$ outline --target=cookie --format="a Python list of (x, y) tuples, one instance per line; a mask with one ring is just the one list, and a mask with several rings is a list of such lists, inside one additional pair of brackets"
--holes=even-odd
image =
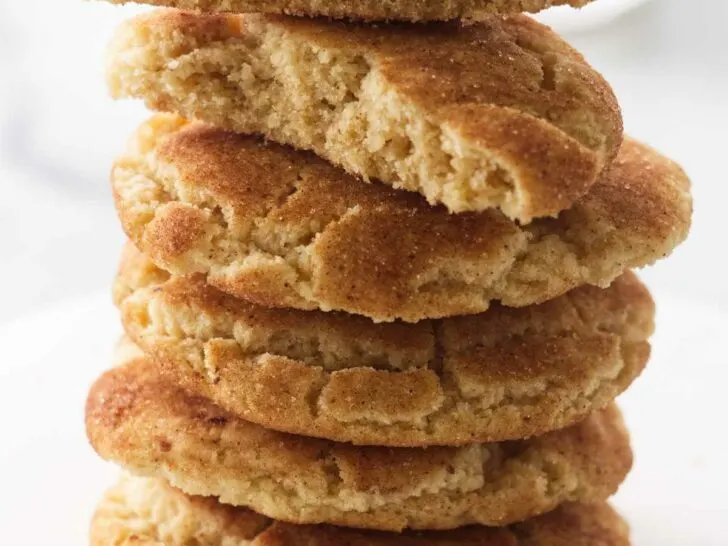
[(318, 19), (257, 15), (200, 15), (161, 9), (123, 24), (110, 47), (108, 80), (113, 96), (143, 98), (152, 109), (173, 112), (244, 133), (260, 133), (273, 140), (311, 151), (352, 173), (424, 195), (431, 204), (442, 203), (452, 212), (479, 211), (496, 207), (521, 222), (558, 213), (584, 194), (615, 156), (623, 136), (620, 109), (608, 83), (553, 31), (525, 16), (489, 17), (476, 25), (439, 24), (421, 25), (370, 25)]
[(131, 1), (159, 6), (164, 6), (187, 10), (210, 12), (256, 13), (285, 14), (299, 16), (318, 16), (375, 21), (440, 21), (456, 19), (475, 21), (495, 14), (506, 15), (528, 12), (535, 13), (555, 5), (568, 5), (580, 8), (594, 0), (453, 0), (444, 2), (443, 0), (376, 0), (108, 0), (116, 4), (125, 4)]
[(92, 388), (86, 406), (87, 435), (98, 454), (139, 475), (162, 478), (189, 494), (218, 497), (225, 504), (244, 506), (272, 518), (295, 523), (321, 523), (395, 531), (406, 528), (438, 530), (473, 524), (500, 526), (523, 520), (550, 511), (565, 502), (597, 502), (613, 495), (631, 467), (632, 455), (619, 411), (612, 406), (594, 414), (575, 426), (529, 440), (458, 447), (404, 448), (362, 447), (270, 431), (240, 419), (201, 396), (187, 392), (160, 377), (154, 365), (142, 356), (103, 375)]
[(169, 380), (207, 398), (236, 415), (271, 429), (358, 444), (398, 446), (457, 445), (526, 438), (570, 425), (595, 410), (605, 407), (638, 376), (651, 353), (648, 338), (653, 329), (654, 305), (647, 290), (631, 272), (619, 278), (608, 288), (582, 287), (539, 306), (515, 310), (496, 305), (484, 314), (416, 323), (373, 323), (366, 318), (343, 314), (265, 308), (231, 297), (205, 284), (201, 276), (171, 278), (130, 245), (125, 251), (115, 286), (115, 297), (127, 333), (150, 355)]
[(518, 546), (526, 543), (531, 546), (630, 546), (628, 525), (605, 503), (591, 504), (566, 504), (549, 513), (520, 524), (502, 528), (475, 526), (444, 532), (408, 532), (400, 534), (366, 531), (323, 525), (295, 525), (271, 520), (246, 509), (223, 505), (213, 498), (188, 496), (171, 487), (161, 480), (125, 476), (105, 493), (92, 519), (90, 546), (107, 546), (111, 544), (132, 544), (143, 546), (308, 546)]
[(417, 194), (396, 191), (380, 184), (366, 184), (310, 154), (172, 116), (157, 115), (136, 131), (125, 154), (117, 160), (112, 173), (114, 195), (124, 229), (134, 243), (160, 267), (178, 275), (202, 273), (213, 287), (264, 306), (347, 311), (381, 321), (401, 319), (412, 323), (424, 319), (483, 312), (494, 299), (515, 308), (540, 303), (585, 283), (606, 286), (628, 267), (643, 266), (663, 257), (685, 238), (692, 218), (689, 181), (680, 167), (642, 144), (627, 140), (616, 162), (583, 199), (554, 219), (541, 219), (523, 227), (495, 211), (452, 215), (442, 207), (431, 207)]

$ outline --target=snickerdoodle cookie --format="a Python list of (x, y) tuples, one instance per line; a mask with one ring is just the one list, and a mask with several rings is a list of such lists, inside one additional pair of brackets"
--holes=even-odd
[(627, 140), (614, 164), (578, 203), (554, 219), (541, 219), (523, 227), (495, 211), (450, 215), (444, 208), (429, 206), (421, 196), (374, 183), (366, 184), (310, 154), (168, 115), (156, 115), (136, 131), (126, 152), (117, 159), (112, 175), (115, 198), (124, 229), (134, 243), (160, 267), (177, 275), (204, 273), (209, 284), (231, 294), (265, 306), (347, 311), (381, 321), (404, 320), (409, 322), (485, 311), (493, 299), (515, 308), (543, 302), (585, 283), (606, 286), (627, 268), (642, 266), (665, 256), (687, 235), (691, 217), (689, 180), (677, 165), (642, 144)]
[(650, 353), (648, 338), (653, 329), (654, 306), (648, 292), (632, 273), (625, 274), (606, 289), (584, 286), (536, 307), (513, 309), (496, 305), (484, 314), (412, 323), (373, 323), (366, 318), (338, 313), (264, 308), (227, 295), (205, 284), (203, 277), (172, 277), (157, 268), (131, 245), (127, 245), (115, 285), (115, 297), (127, 333), (155, 362), (167, 379), (245, 419), (275, 430), (359, 444), (400, 446), (458, 445), (524, 438), (562, 428), (609, 404), (643, 369)]
[(526, 546), (630, 546), (628, 525), (605, 503), (587, 504), (566, 504), (549, 513), (523, 523), (501, 528), (474, 526), (448, 531), (415, 532), (411, 531), (400, 534), (366, 531), (323, 525), (297, 525), (271, 520), (247, 509), (224, 505), (213, 498), (188, 496), (157, 479), (123, 476), (118, 484), (108, 490), (97, 508), (91, 527), (91, 546), (127, 545), (154, 546)]
[(600, 502), (615, 492), (631, 467), (632, 457), (628, 437), (617, 408), (611, 406), (566, 429), (527, 440), (460, 447), (403, 448), (365, 447), (285, 434), (251, 424), (162, 378), (147, 357), (141, 356), (104, 374), (91, 389), (86, 407), (87, 436), (99, 455), (136, 474), (166, 479), (188, 494), (217, 497), (225, 504), (244, 506), (272, 518), (295, 523), (322, 523), (384, 530), (419, 529), (448, 529), (471, 524), (503, 526), (550, 511), (565, 502)]
[(474, 21), (496, 14), (503, 15), (530, 12), (534, 13), (555, 5), (569, 5), (575, 7), (581, 7), (594, 0), (397, 0), (108, 0), (116, 5), (132, 2), (206, 12), (269, 13), (302, 16), (318, 16), (376, 21), (437, 21), (459, 19)]
[(357, 175), (423, 194), (431, 204), (441, 203), (454, 212), (499, 208), (508, 217), (525, 222), (565, 210), (584, 194), (616, 155), (623, 136), (620, 109), (609, 85), (582, 57), (551, 30), (523, 15), (507, 18), (492, 16), (477, 24), (373, 25), (281, 16), (249, 15), (201, 15), (160, 9), (128, 21), (119, 30), (111, 46), (108, 79), (113, 96), (143, 98), (152, 109), (172, 112), (245, 133), (260, 133), (273, 140), (311, 151)]

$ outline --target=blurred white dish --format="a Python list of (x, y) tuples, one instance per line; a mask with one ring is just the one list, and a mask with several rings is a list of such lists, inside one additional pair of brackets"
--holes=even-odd
[(100, 461), (86, 441), (83, 414), (86, 393), (92, 381), (109, 365), (112, 348), (120, 334), (119, 320), (108, 295), (59, 306), (0, 327), (0, 342), (5, 355), (0, 364), (0, 429), (3, 435), (0, 444), (0, 528), (3, 532), (2, 544), (66, 546), (88, 544), (88, 527), (93, 508), (101, 493), (119, 471)]
[(568, 6), (560, 6), (552, 8), (536, 16), (542, 22), (552, 27), (559, 32), (567, 34), (577, 32), (583, 32), (592, 30), (612, 22), (622, 15), (651, 0), (597, 0), (580, 9), (575, 9)]
[[(117, 470), (98, 459), (86, 443), (83, 427), (83, 406), (88, 386), (109, 363), (111, 348), (119, 333), (118, 318), (106, 295), (47, 311), (0, 329), (0, 341), (5, 357), (0, 365), (0, 415), (3, 436), (0, 446), (0, 522), (5, 544), (39, 544), (78, 545), (87, 543), (88, 522), (95, 503), (104, 488), (112, 482)], [(621, 401), (633, 434), (637, 460), (634, 472), (615, 500), (617, 505), (633, 526), (633, 543), (645, 546), (725, 546), (728, 542), (728, 527), (724, 519), (728, 511), (728, 467), (723, 460), (728, 443), (723, 432), (726, 401), (724, 386), (728, 377), (723, 337), (728, 329), (728, 315), (681, 301), (661, 301), (653, 361), (647, 371)]]

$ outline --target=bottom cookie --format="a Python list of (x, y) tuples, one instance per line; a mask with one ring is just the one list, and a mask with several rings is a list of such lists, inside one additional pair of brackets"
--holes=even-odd
[(355, 446), (271, 431), (245, 421), (217, 407), (207, 399), (186, 391), (165, 379), (147, 356), (131, 357), (127, 363), (104, 374), (91, 389), (85, 410), (88, 438), (100, 457), (118, 464), (133, 474), (164, 479), (189, 494), (219, 498), (225, 504), (247, 507), (271, 518), (298, 524), (328, 524), (388, 531), (450, 529), (468, 525), (505, 526), (545, 513), (566, 502), (599, 502), (614, 494), (632, 466), (632, 454), (619, 411), (613, 406), (593, 414), (577, 425), (545, 435), (518, 441), (471, 445), (457, 448), (433, 447), (428, 449)]
[(187, 496), (158, 479), (123, 476), (119, 483), (106, 492), (93, 518), (90, 533), (90, 546), (308, 546), (526, 546), (626, 546), (630, 545), (628, 526), (606, 503), (588, 504), (566, 504), (552, 512), (522, 523), (500, 528), (472, 526), (449, 531), (392, 533), (349, 529), (325, 525), (299, 525), (277, 522), (246, 509), (224, 505), (212, 498)]

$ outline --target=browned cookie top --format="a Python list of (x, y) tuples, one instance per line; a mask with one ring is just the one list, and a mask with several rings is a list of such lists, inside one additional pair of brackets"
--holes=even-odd
[(564, 427), (607, 405), (634, 380), (645, 366), (651, 349), (647, 340), (653, 329), (654, 305), (646, 289), (631, 272), (620, 277), (607, 289), (585, 286), (538, 306), (516, 309), (496, 305), (483, 314), (416, 323), (373, 323), (366, 318), (342, 313), (266, 308), (234, 298), (206, 285), (202, 277), (169, 277), (129, 244), (125, 252), (115, 286), (115, 297), (127, 333), (146, 351), (169, 380), (206, 397), (236, 415), (275, 430), (361, 444), (402, 446), (453, 445), (519, 439)]
[(335, 18), (358, 19), (373, 21), (434, 21), (458, 19), (477, 20), (494, 14), (509, 15), (525, 12), (537, 12), (555, 5), (570, 5), (576, 7), (581, 7), (594, 0), (396, 0), (107, 0), (113, 3), (120, 4), (133, 2), (190, 10), (210, 12), (262, 13), (283, 14), (302, 16), (322, 16)]
[(627, 268), (645, 265), (665, 256), (687, 236), (691, 217), (690, 183), (680, 167), (646, 146), (627, 140), (615, 162), (586, 196), (556, 219), (540, 219), (523, 228), (496, 211), (451, 215), (443, 207), (432, 207), (416, 194), (395, 191), (380, 184), (365, 184), (312, 155), (175, 117), (159, 115), (151, 119), (136, 132), (125, 154), (118, 159), (111, 175), (118, 209), (126, 233), (158, 266), (176, 274), (204, 273), (208, 283), (226, 292), (266, 306), (347, 311), (385, 322), (399, 318), (408, 322), (485, 311), (493, 299), (517, 308), (545, 301), (585, 283), (606, 286)]
[(103, 375), (91, 389), (85, 410), (88, 436), (97, 453), (137, 474), (164, 478), (188, 494), (218, 497), (222, 503), (245, 506), (269, 517), (295, 523), (323, 523), (384, 530), (419, 529), (448, 529), (470, 524), (505, 525), (544, 513), (567, 501), (591, 502), (604, 500), (615, 492), (632, 465), (629, 440), (617, 408), (610, 407), (569, 428), (528, 440), (461, 447), (403, 448), (364, 447), (284, 434), (246, 422), (203, 398), (175, 386), (160, 377), (155, 366), (142, 356)]
[(443, 532), (406, 532), (402, 534), (366, 531), (323, 525), (297, 525), (274, 521), (249, 510), (225, 505), (213, 498), (188, 496), (166, 484), (163, 480), (123, 476), (118, 484), (108, 490), (97, 508), (91, 527), (91, 546), (107, 546), (111, 544), (132, 544), (140, 546), (317, 546), (630, 546), (628, 527), (606, 503), (586, 504), (566, 504), (551, 512), (523, 523), (501, 528), (474, 526)]
[(528, 223), (532, 218), (553, 215), (569, 207), (590, 188), (616, 155), (622, 140), (622, 115), (610, 86), (578, 53), (548, 28), (523, 15), (507, 18), (492, 16), (475, 25), (440, 24), (418, 25), (355, 24), (321, 19), (252, 15), (203, 15), (161, 10), (129, 21), (118, 32), (110, 50), (109, 82), (113, 95), (144, 98), (150, 107), (246, 133), (260, 133), (273, 140), (311, 151), (357, 175), (423, 194), (431, 204), (441, 203), (454, 212), (500, 208), (508, 217)]

